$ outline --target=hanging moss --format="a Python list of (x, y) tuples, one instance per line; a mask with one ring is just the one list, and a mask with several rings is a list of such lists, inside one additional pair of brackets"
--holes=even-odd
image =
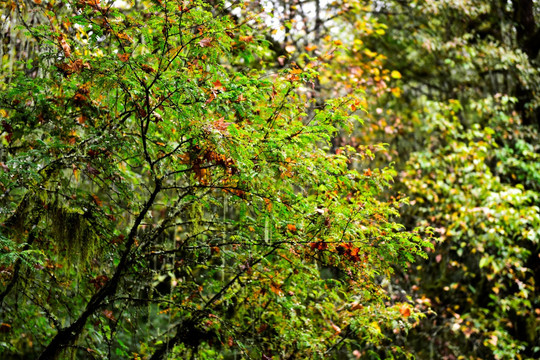
[(29, 191), (23, 198), (11, 216), (4, 224), (5, 228), (10, 229), (13, 237), (18, 242), (24, 242), (28, 232), (36, 226), (46, 226), (51, 238), (58, 249), (66, 251), (65, 261), (67, 265), (75, 264), (76, 265), (86, 262), (96, 254), (95, 246), (97, 237), (95, 232), (91, 214), (75, 207), (70, 207), (60, 203), (58, 199), (51, 199), (44, 193), (37, 194)]
[(69, 208), (56, 202), (49, 204), (47, 213), (50, 224), (50, 228), (51, 236), (55, 242), (55, 244), (66, 251), (66, 260), (69, 264), (73, 263), (78, 265), (82, 262), (86, 262), (94, 256), (95, 252), (96, 235), (91, 222), (91, 215), (81, 209), (75, 208)]
[(4, 226), (12, 230), (17, 234), (16, 237), (20, 239), (22, 234), (29, 230), (42, 215), (44, 208), (40, 199), (33, 193), (27, 192), (13, 213), (5, 223)]

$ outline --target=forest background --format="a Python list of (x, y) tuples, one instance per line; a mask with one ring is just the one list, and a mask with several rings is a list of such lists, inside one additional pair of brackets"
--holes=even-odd
[(274, 0), (241, 2), (188, 0), (116, 2), (93, 0), (59, 1), (9, 1), (1, 1), (0, 71), (0, 358), (5, 359), (127, 359), (191, 358), (196, 359), (378, 359), (536, 359), (540, 357), (540, 184), (539, 99), (540, 3), (532, 0), (410, 0), (366, 1)]

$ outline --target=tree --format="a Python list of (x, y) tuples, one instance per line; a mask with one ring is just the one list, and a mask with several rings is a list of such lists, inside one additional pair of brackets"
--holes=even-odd
[(235, 18), (225, 5), (202, 1), (159, 1), (124, 7), (93, 1), (8, 3), (5, 18), (23, 25), (22, 42), (10, 43), (12, 60), (19, 58), (1, 82), (0, 113), (2, 124), (1, 185), (2, 303), (2, 357), (51, 359), (68, 356), (95, 358), (164, 358), (171, 354), (184, 358), (250, 357), (275, 358), (318, 358), (380, 342), (385, 328), (408, 328), (421, 316), (407, 304), (387, 302), (381, 278), (391, 276), (392, 264), (407, 264), (431, 245), (418, 230), (406, 231), (397, 221), (399, 208), (408, 201), (404, 198), (387, 200), (383, 195), (395, 174), (393, 168), (366, 168), (367, 148), (346, 146), (336, 153), (329, 153), (330, 140), (340, 128), (351, 126), (361, 95), (350, 91), (312, 108), (305, 88), (316, 82), (324, 56), (274, 72), (266, 70), (266, 60), (273, 58), (261, 23), (257, 32), (252, 18)]
[(437, 314), (427, 319), (407, 336), (397, 335), (395, 342), (406, 346), (420, 358), (537, 358), (539, 353), (538, 255), (539, 193), (538, 171), (540, 167), (538, 141), (538, 4), (533, 1), (408, 1), (364, 2), (366, 7), (355, 16), (375, 17), (384, 31), (361, 38), (362, 42), (372, 53), (380, 54), (384, 67), (399, 74), (400, 92), (371, 99), (362, 137), (390, 143), (389, 152), (399, 172), (398, 189), (406, 189), (414, 205), (403, 213), (406, 226), (428, 223), (437, 229), (440, 243), (427, 261), (420, 263), (415, 276), (410, 273), (394, 278), (396, 296), (402, 291), (414, 297), (419, 308), (430, 305)]

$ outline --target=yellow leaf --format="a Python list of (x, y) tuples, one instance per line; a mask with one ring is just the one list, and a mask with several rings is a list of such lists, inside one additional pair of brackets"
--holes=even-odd
[(381, 333), (381, 331), (380, 327), (377, 322), (374, 321), (370, 323), (370, 326), (372, 330), (373, 331), (377, 333)]
[(391, 73), (391, 77), (395, 79), (400, 79), (402, 76), (399, 71), (395, 70), (394, 69)]

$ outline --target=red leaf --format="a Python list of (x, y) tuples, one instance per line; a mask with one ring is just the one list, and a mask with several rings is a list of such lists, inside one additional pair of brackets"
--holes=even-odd
[(118, 237), (114, 238), (111, 242), (112, 244), (116, 244), (123, 243), (123, 242), (125, 238), (126, 237), (122, 234), (121, 233)]
[(107, 282), (110, 279), (105, 275), (98, 275), (97, 277), (89, 281), (90, 283), (94, 284), (95, 288), (98, 289), (102, 288)]
[(99, 175), (100, 173), (100, 171), (91, 166), (92, 165), (87, 164), (87, 168), (86, 169), (88, 172), (89, 173), (95, 176)]
[(259, 334), (263, 332), (268, 328), (268, 324), (264, 323), (263, 324), (262, 323), (257, 331), (258, 334), (259, 332)]
[(310, 243), (310, 247), (313, 249), (316, 249), (322, 251), (326, 249), (327, 249), (328, 246), (326, 242), (322, 241), (318, 241), (320, 242), (314, 242)]

